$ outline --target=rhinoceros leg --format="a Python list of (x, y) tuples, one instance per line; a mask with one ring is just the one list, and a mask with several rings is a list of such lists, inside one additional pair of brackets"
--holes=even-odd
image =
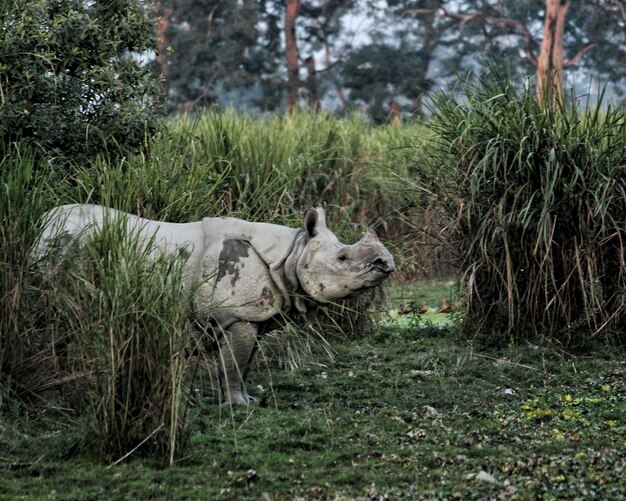
[(245, 379), (249, 370), (256, 348), (256, 341), (258, 326), (249, 322), (239, 321), (232, 324), (228, 329), (220, 345), (219, 352), (220, 365), (219, 372), (220, 390), (224, 404), (239, 404), (248, 405), (251, 399), (245, 388)]

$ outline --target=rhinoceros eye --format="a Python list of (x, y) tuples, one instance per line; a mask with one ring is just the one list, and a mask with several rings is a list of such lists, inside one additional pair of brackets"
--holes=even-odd
[(344, 262), (348, 260), (349, 258), (347, 254), (348, 253), (341, 253), (338, 255), (338, 259), (340, 262)]

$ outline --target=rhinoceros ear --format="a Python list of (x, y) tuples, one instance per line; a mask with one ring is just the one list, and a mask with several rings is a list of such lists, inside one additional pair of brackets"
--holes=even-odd
[(308, 209), (305, 214), (304, 219), (304, 226), (306, 230), (311, 237), (316, 236), (318, 228), (326, 228), (325, 217), (325, 213), (324, 209), (320, 208), (316, 208), (314, 209)]

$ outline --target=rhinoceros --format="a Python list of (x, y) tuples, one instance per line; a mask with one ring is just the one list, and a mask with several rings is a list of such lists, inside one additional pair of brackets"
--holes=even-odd
[(319, 305), (351, 296), (380, 284), (394, 271), (394, 259), (371, 229), (354, 245), (343, 245), (326, 226), (325, 211), (319, 207), (305, 212), (302, 228), (292, 228), (274, 224), (248, 221), (229, 217), (207, 217), (200, 221), (187, 223), (173, 223), (150, 220), (98, 205), (75, 204), (57, 207), (44, 216), (44, 228), (34, 253), (37, 257), (45, 255), (52, 243), (64, 245), (70, 241), (87, 238), (102, 228), (104, 222), (123, 217), (130, 230), (139, 238), (154, 245), (153, 253), (169, 255), (175, 253), (184, 257), (184, 288), (193, 292), (194, 321), (203, 324), (219, 341), (221, 399), (224, 403), (247, 404), (252, 400), (245, 389), (245, 380), (256, 350), (257, 337), (288, 319), (305, 326), (314, 319)]

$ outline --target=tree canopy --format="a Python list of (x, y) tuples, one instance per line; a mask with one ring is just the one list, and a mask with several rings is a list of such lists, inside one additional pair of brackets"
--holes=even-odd
[[(555, 75), (580, 95), (592, 88), (591, 77), (601, 86), (607, 82), (610, 95), (622, 99), (626, 88), (626, 0), (531, 0), (519, 3), (513, 0), (311, 0), (119, 0), (86, 2), (81, 0), (0, 0), (3, 30), (1, 37), (0, 72), (4, 121), (0, 121), (0, 131), (7, 138), (17, 128), (25, 136), (44, 137), (57, 147), (97, 148), (97, 135), (125, 142), (139, 141), (157, 98), (158, 86), (142, 60), (154, 53), (151, 67), (163, 76), (170, 110), (188, 111), (214, 104), (261, 110), (291, 109), (296, 106), (327, 107), (342, 111), (365, 109), (376, 122), (404, 111), (406, 116), (421, 113), (422, 98), (435, 88), (472, 71), (479, 72), (488, 60), (520, 79), (550, 70), (540, 56), (546, 38), (545, 19), (553, 8), (562, 13), (562, 30), (555, 34), (559, 59)], [(73, 126), (77, 121), (88, 125), (89, 145), (84, 144), (85, 130)]]
[(170, 104), (188, 109), (196, 105), (220, 102), (229, 91), (238, 90), (240, 102), (263, 109), (309, 105), (317, 110), (320, 101), (335, 108), (364, 107), (376, 121), (387, 119), (393, 106), (412, 114), (420, 111), (423, 97), (436, 85), (472, 71), (480, 71), (486, 60), (508, 68), (512, 75), (534, 76), (540, 68), (540, 48), (544, 39), (544, 20), (550, 3), (563, 4), (564, 24), (562, 39), (565, 86), (588, 85), (591, 75), (600, 83), (608, 82), (612, 93), (623, 96), (626, 78), (626, 3), (622, 0), (602, 0), (571, 3), (563, 0), (498, 1), (388, 0), (373, 3), (366, 0), (273, 1), (227, 0), (221, 3), (214, 0), (153, 0), (162, 18), (161, 67), (168, 83)]
[(113, 144), (131, 147), (141, 145), (148, 133), (156, 128), (155, 106), (160, 102), (161, 91), (158, 79), (140, 60), (140, 55), (155, 48), (154, 24), (148, 7), (139, 0), (115, 0), (88, 2), (72, 0), (0, 0), (0, 137), (4, 143), (20, 139), (39, 145), (45, 151), (56, 151), (78, 155), (92, 155), (109, 148)]

